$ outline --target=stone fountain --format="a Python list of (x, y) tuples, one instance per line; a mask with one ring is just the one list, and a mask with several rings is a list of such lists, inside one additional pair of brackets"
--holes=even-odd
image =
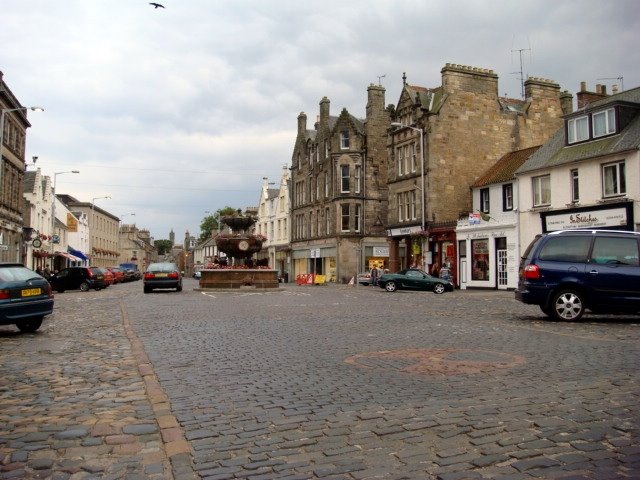
[(219, 251), (227, 255), (227, 265), (215, 265), (211, 268), (201, 270), (201, 277), (199, 283), (200, 289), (229, 289), (252, 288), (258, 289), (279, 288), (277, 271), (270, 268), (255, 268), (254, 255), (262, 249), (264, 237), (247, 232), (257, 222), (254, 217), (238, 215), (220, 217), (220, 222), (229, 227), (230, 232), (217, 233), (214, 238)]

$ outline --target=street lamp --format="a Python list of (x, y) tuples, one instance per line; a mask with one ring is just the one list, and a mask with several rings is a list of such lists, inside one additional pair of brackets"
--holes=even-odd
[(112, 197), (108, 196), (104, 196), (100, 197), (96, 197), (92, 198), (91, 205), (91, 212), (89, 229), (90, 229), (90, 250), (93, 254), (92, 248), (93, 249), (94, 244), (93, 240), (94, 234), (93, 228), (94, 224), (93, 216), (94, 218), (94, 206), (96, 200), (103, 199), (109, 199)]
[[(404, 125), (398, 122), (392, 122), (390, 126), (410, 129), (419, 133), (420, 140), (420, 144), (421, 162), (420, 160), (421, 174), (421, 225), (422, 235), (424, 235), (425, 227), (425, 187), (424, 164), (424, 153), (423, 130), (419, 128), (413, 127), (408, 125)], [(425, 260), (424, 237), (421, 245), (423, 269), (425, 268), (424, 262)]]
[(77, 170), (73, 170), (71, 171), (55, 172), (54, 177), (52, 193), (52, 207), (51, 212), (52, 216), (51, 225), (51, 237), (52, 235), (51, 244), (51, 254), (53, 259), (54, 253), (54, 245), (53, 238), (55, 234), (55, 222), (56, 218), (55, 214), (56, 198), (56, 188), (57, 176), (61, 174), (72, 173), (76, 174), (81, 173)]
[(3, 145), (4, 122), (5, 118), (5, 114), (10, 112), (31, 110), (34, 111), (44, 111), (43, 107), (35, 106), (30, 107), (24, 107), (9, 109), (0, 109), (0, 180), (1, 180), (3, 169), (3, 159), (2, 155)]

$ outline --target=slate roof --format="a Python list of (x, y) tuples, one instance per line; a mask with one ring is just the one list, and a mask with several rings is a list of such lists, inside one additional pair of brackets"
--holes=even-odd
[(27, 171), (24, 173), (23, 180), (23, 191), (26, 192), (33, 193), (35, 185), (37, 172), (35, 171)]
[(482, 187), (487, 185), (501, 183), (510, 181), (514, 179), (516, 170), (532, 155), (541, 147), (535, 146), (507, 153), (502, 157), (479, 178), (472, 185), (472, 187)]
[[(640, 149), (640, 110), (621, 132), (615, 135), (573, 145), (566, 145), (565, 127), (560, 128), (548, 141), (517, 170), (516, 174), (573, 163), (582, 160)], [(592, 103), (573, 113), (568, 117), (572, 118), (586, 112), (595, 111), (614, 103), (633, 104), (640, 108), (640, 87), (638, 87), (606, 98)]]
[(267, 200), (271, 199), (276, 198), (279, 196), (280, 189), (274, 188), (268, 188), (267, 190), (267, 194), (266, 198)]

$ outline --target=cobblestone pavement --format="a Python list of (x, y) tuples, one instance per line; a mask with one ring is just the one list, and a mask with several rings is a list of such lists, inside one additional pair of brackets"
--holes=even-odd
[(354, 479), (562, 478), (567, 479), (640, 478), (639, 398), (640, 328), (638, 317), (587, 316), (580, 324), (544, 321), (537, 308), (516, 303), (512, 292), (458, 291), (443, 295), (421, 292), (388, 293), (373, 287), (287, 285), (278, 291), (198, 292), (194, 280), (185, 279), (185, 291), (143, 294), (141, 283), (118, 285), (101, 292), (56, 294), (56, 311), (38, 334), (20, 334), (11, 327), (0, 327), (0, 478), (65, 478)]

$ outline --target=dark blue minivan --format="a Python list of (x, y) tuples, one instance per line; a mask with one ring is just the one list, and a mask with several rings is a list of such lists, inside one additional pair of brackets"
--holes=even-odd
[(578, 321), (587, 309), (595, 313), (640, 313), (640, 232), (601, 230), (567, 230), (538, 235), (524, 252), (520, 262), (518, 287), (515, 292), (515, 298), (523, 303), (538, 305), (545, 314), (559, 320)]

